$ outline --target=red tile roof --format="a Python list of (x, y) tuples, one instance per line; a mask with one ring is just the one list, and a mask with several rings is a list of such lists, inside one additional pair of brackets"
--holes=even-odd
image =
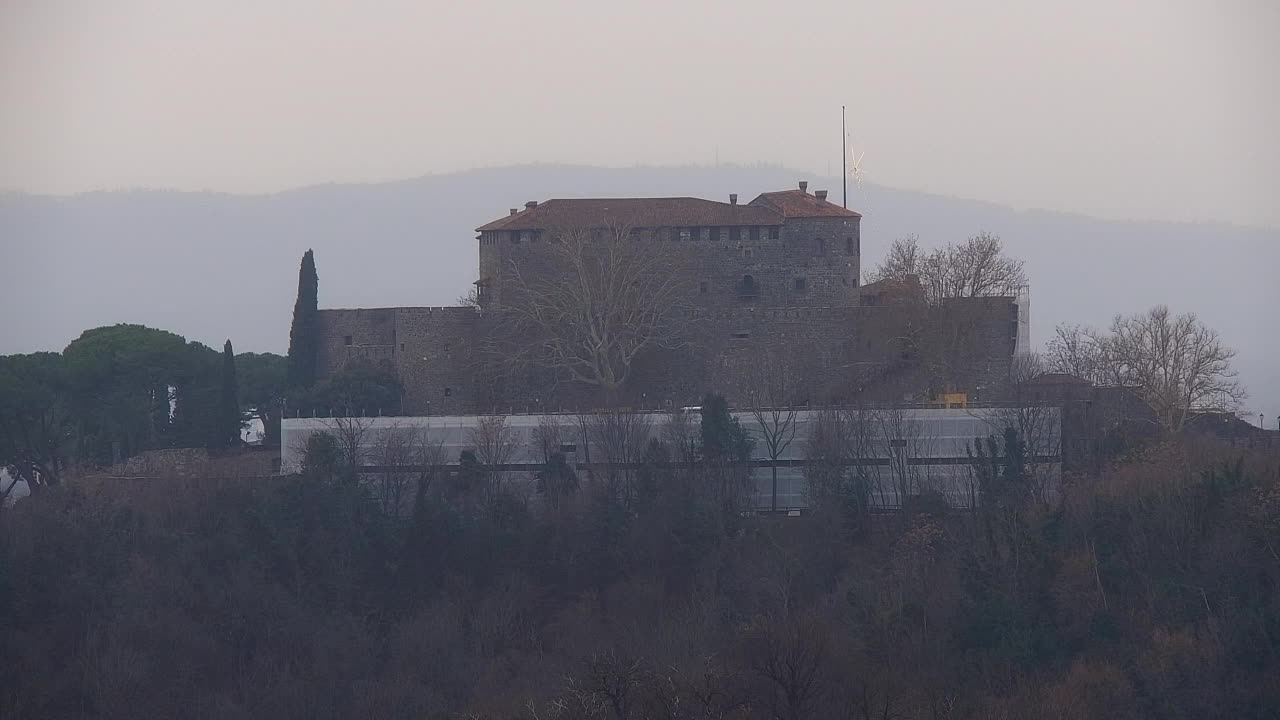
[(856, 218), (862, 216), (858, 213), (847, 209), (801, 190), (790, 190), (786, 191), (763, 193), (752, 201), (748, 205), (768, 207), (777, 211), (787, 218), (830, 217), (845, 217)]
[(719, 226), (781, 225), (784, 218), (779, 211), (766, 206), (731, 204), (690, 197), (670, 198), (612, 198), (552, 199), (512, 215), (506, 216), (477, 228), (478, 232), (501, 230), (525, 230), (601, 226), (602, 221), (618, 225), (638, 227)]

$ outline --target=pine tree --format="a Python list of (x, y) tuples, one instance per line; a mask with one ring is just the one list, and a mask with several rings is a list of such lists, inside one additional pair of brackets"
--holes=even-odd
[(318, 279), (312, 250), (308, 249), (303, 256), (300, 269), (297, 295), (290, 334), (290, 343), (288, 353), (288, 387), (292, 389), (307, 389), (315, 384), (317, 377), (317, 358), (319, 342), (318, 303)]
[(238, 388), (235, 363), (235, 357), (231, 342), (228, 338), (224, 345), (222, 369), (222, 380), (221, 395), (219, 404), (217, 436), (219, 445), (226, 447), (234, 447), (241, 441), (242, 421), (238, 400)]

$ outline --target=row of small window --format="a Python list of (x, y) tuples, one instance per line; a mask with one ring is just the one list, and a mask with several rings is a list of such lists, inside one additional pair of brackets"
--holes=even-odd
[[(727, 240), (733, 244), (744, 240), (759, 241), (766, 229), (768, 239), (777, 241), (780, 237), (780, 228), (776, 226), (748, 226), (745, 239), (743, 235), (743, 227), (733, 226), (727, 228), (713, 226), (708, 228), (708, 239), (712, 241), (720, 241), (727, 232)], [(661, 240), (694, 241), (703, 239), (702, 227), (670, 227), (668, 228), (635, 228), (630, 231), (630, 236), (634, 239), (648, 238)], [(535, 242), (541, 240), (541, 231), (535, 230), (506, 231), (510, 243)], [(848, 236), (845, 241), (845, 253), (852, 255), (858, 252), (858, 238)], [(824, 238), (817, 238), (814, 243), (817, 254), (826, 254), (826, 244)], [(602, 240), (605, 231), (601, 229), (592, 230), (593, 239)], [(481, 238), (483, 244), (494, 244), (497, 240), (496, 235)]]

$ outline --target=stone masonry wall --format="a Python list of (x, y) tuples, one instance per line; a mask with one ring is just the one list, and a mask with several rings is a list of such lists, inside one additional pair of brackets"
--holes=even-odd
[(320, 377), (329, 377), (348, 364), (363, 361), (379, 364), (384, 362), (394, 364), (395, 330), (395, 315), (398, 308), (375, 308), (371, 309), (327, 309), (319, 311), (319, 322), (321, 339), (318, 362), (318, 373)]
[[(928, 390), (959, 389), (978, 399), (998, 399), (1006, 386), (1015, 337), (1008, 298), (979, 298), (927, 310), (907, 305), (820, 307), (714, 307), (696, 310), (695, 332), (686, 348), (652, 351), (636, 360), (624, 400), (636, 407), (666, 407), (696, 404), (707, 390), (724, 394), (734, 406), (743, 406), (765, 378), (766, 360), (780, 360), (786, 368), (788, 386), (799, 387), (809, 403), (848, 402), (854, 399), (901, 400)], [(495, 401), (478, 345), (492, 326), (492, 317), (470, 308), (423, 308), (323, 311), (325, 374), (332, 374), (346, 362), (385, 358), (398, 370), (406, 391), (402, 411), (407, 414), (464, 414), (504, 408), (560, 407), (570, 409), (592, 405), (591, 392), (568, 384), (556, 385), (533, 373), (507, 376), (501, 389), (502, 402)], [(912, 338), (927, 338), (923, 345)]]
[(482, 335), (480, 314), (471, 307), (442, 307), (438, 308), (397, 308), (396, 327), (399, 343), (396, 347), (397, 365), (405, 390), (403, 412), (417, 414), (454, 414), (473, 411), (480, 388), (476, 387), (478, 373), (474, 366), (478, 342)]
[[(860, 231), (858, 218), (795, 218), (787, 220), (773, 239), (770, 226), (740, 227), (735, 230), (728, 227), (701, 227), (687, 240), (680, 239), (682, 228), (644, 229), (635, 242), (658, 243), (672, 264), (672, 271), (686, 278), (691, 304), (704, 308), (759, 307), (829, 307), (857, 305), (860, 270)], [(511, 263), (518, 264), (526, 278), (557, 277), (562, 269), (550, 260), (547, 241), (530, 232), (491, 231), (482, 233), (479, 240), (479, 273), (487, 294), (486, 306), (492, 308), (518, 300), (511, 274)]]

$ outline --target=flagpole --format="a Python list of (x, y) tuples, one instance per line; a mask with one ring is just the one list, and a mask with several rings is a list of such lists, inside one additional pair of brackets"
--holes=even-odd
[(845, 106), (842, 105), (842, 179), (843, 201), (843, 207), (847, 210), (847, 169), (846, 165), (847, 161), (847, 150), (846, 145), (847, 139), (847, 135), (845, 119)]

